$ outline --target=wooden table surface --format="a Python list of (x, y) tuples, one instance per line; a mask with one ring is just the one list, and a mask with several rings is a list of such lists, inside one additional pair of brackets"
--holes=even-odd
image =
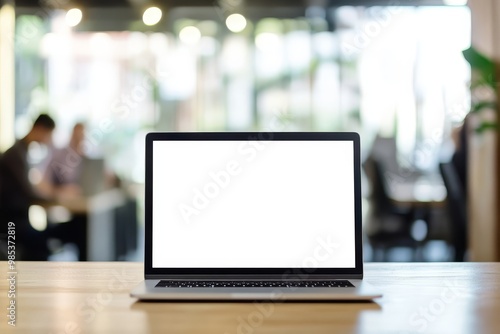
[[(45, 333), (49, 334), (76, 333), (209, 333), (232, 334), (275, 333), (500, 333), (500, 263), (370, 263), (365, 265), (365, 279), (382, 291), (384, 296), (374, 302), (271, 303), (199, 302), (167, 302), (143, 303), (129, 297), (129, 290), (143, 279), (143, 264), (118, 262), (101, 263), (91, 262), (70, 263), (48, 262), (16, 262), (16, 274), (9, 274), (8, 262), (0, 262), (0, 308), (4, 314), (0, 318), (0, 333)], [(15, 300), (15, 327), (9, 325), (9, 304)], [(15, 289), (15, 297), (8, 295), (11, 289)], [(13, 279), (14, 286), (10, 286), (9, 278)]]

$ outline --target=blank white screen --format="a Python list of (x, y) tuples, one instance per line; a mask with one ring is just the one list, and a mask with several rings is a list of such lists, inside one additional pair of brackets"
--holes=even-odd
[(353, 142), (347, 141), (154, 141), (153, 149), (153, 268), (288, 268), (314, 267), (323, 268), (355, 268), (354, 219), (354, 183)]

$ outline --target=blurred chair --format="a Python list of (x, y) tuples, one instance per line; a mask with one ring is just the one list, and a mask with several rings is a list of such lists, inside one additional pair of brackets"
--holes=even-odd
[(122, 206), (117, 207), (114, 211), (115, 227), (115, 260), (126, 260), (129, 255), (137, 250), (138, 229), (137, 214), (137, 201), (133, 198), (127, 196)]
[(389, 198), (388, 193), (387, 184), (384, 174), (385, 169), (383, 163), (375, 157), (371, 156), (363, 163), (363, 168), (371, 184), (371, 192), (369, 198), (369, 203), (370, 207), (365, 230), (369, 242), (373, 249), (373, 261), (388, 261), (387, 251), (396, 247), (401, 247), (410, 248), (412, 251), (413, 260), (417, 260), (418, 255), (417, 250), (420, 244), (411, 236), (411, 229), (414, 219), (414, 213), (411, 207), (398, 206)]
[(464, 258), (467, 247), (467, 208), (466, 198), (457, 172), (453, 163), (448, 162), (446, 163), (440, 163), (439, 167), (447, 192), (447, 207), (450, 220), (450, 226), (452, 245), (454, 248), (454, 261), (464, 261)]

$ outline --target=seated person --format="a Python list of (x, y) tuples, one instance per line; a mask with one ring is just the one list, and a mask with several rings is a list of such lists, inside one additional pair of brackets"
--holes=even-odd
[[(55, 198), (62, 203), (69, 199), (84, 200), (86, 196), (91, 196), (103, 191), (107, 188), (108, 183), (105, 179), (104, 161), (101, 159), (91, 159), (87, 158), (84, 152), (85, 134), (85, 127), (83, 123), (78, 123), (74, 125), (68, 146), (55, 151), (46, 171), (44, 179), (45, 188), (49, 189)], [(79, 253), (78, 257), (80, 261), (86, 260), (87, 246), (87, 214), (83, 212), (73, 212), (69, 221), (58, 224), (50, 224), (48, 231), (51, 237), (57, 238), (64, 243), (73, 243), (78, 247)]]
[(81, 191), (79, 182), (82, 171), (84, 154), (83, 151), (83, 144), (85, 129), (83, 123), (78, 123), (74, 125), (69, 143), (67, 147), (55, 151), (48, 166), (44, 180), (46, 187), (51, 189), (54, 195), (66, 195), (81, 196)]
[(45, 188), (49, 189), (57, 198), (80, 197), (91, 196), (117, 185), (117, 180), (115, 176), (105, 170), (103, 159), (92, 159), (87, 157), (84, 151), (85, 135), (85, 127), (83, 123), (76, 123), (73, 128), (68, 146), (55, 151), (46, 171), (44, 179)]
[(50, 194), (44, 194), (36, 189), (29, 179), (28, 148), (29, 144), (35, 142), (48, 145), (51, 144), (52, 133), (55, 127), (55, 122), (51, 117), (45, 114), (41, 114), (35, 121), (29, 133), (23, 138), (16, 141), (14, 145), (5, 152), (0, 159), (0, 224), (2, 227), (2, 235), (6, 232), (8, 222), (14, 222), (16, 229), (16, 245), (18, 249), (17, 259), (28, 260), (46, 260), (49, 254), (47, 242), (46, 234), (33, 228), (29, 219), (29, 207), (38, 202), (44, 202), (50, 199)]
[[(65, 198), (78, 198), (84, 196), (80, 184), (80, 178), (82, 173), (84, 156), (83, 149), (83, 144), (85, 133), (85, 128), (82, 122), (74, 125), (68, 146), (55, 151), (47, 168), (43, 182), (44, 188), (50, 190), (54, 197), (58, 199)], [(72, 213), (70, 221), (56, 224), (50, 224), (48, 230), (50, 237), (58, 239), (64, 243), (74, 243), (78, 248), (79, 253), (78, 256), (79, 260), (86, 260), (86, 240), (87, 236), (86, 229), (87, 216), (83, 213)]]

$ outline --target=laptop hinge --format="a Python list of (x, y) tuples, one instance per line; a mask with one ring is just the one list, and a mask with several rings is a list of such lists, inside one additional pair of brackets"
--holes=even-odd
[(291, 275), (288, 277), (283, 277), (283, 275), (213, 275), (174, 275), (156, 274), (151, 275), (145, 275), (146, 279), (197, 279), (224, 280), (278, 280), (282, 281), (313, 280), (319, 280), (342, 279), (363, 279), (363, 274), (351, 275), (304, 275), (303, 276)]

